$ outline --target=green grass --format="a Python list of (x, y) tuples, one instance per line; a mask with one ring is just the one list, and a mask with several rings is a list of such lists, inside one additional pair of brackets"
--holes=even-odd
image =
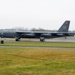
[(57, 50), (52, 50), (48, 48), (0, 48), (0, 75), (75, 75), (75, 50), (61, 50), (63, 49)]
[(60, 47), (71, 48), (75, 48), (75, 43), (68, 42), (64, 43), (66, 42), (5, 42), (5, 44), (0, 44), (0, 46), (36, 46), (49, 47)]

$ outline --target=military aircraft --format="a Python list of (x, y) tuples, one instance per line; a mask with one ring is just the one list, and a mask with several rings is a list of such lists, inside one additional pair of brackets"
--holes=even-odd
[(69, 29), (70, 21), (68, 20), (66, 20), (58, 30), (57, 32), (52, 32), (38, 31), (25, 31), (11, 32), (1, 32), (0, 35), (1, 38), (15, 38), (15, 41), (20, 41), (21, 38), (39, 38), (41, 42), (44, 42), (46, 38), (48, 39), (52, 38), (65, 37), (66, 38), (68, 36), (74, 36), (75, 33), (70, 32), (68, 31)]

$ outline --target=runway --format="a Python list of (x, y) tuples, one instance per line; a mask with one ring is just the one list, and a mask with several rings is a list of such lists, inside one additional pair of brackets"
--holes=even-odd
[[(45, 42), (75, 42), (75, 37), (67, 37), (66, 40), (63, 36), (62, 38), (55, 38), (51, 39), (53, 38), (49, 39), (45, 39)], [(40, 42), (40, 39), (30, 39), (24, 38), (26, 39), (21, 39), (22, 42)], [(15, 38), (0, 38), (0, 40), (4, 40), (6, 42), (15, 42)]]
[[(68, 48), (56, 47), (44, 46), (46, 47), (42, 46), (17, 46), (5, 45), (1, 45), (0, 48), (44, 48), (55, 49), (58, 50), (58, 49), (62, 50), (60, 49), (65, 50), (65, 49), (68, 50), (75, 50), (75, 48)], [(50, 39), (46, 39), (45, 42), (75, 42), (75, 37), (67, 37), (67, 39), (63, 38), (58, 38)], [(31, 43), (36, 42), (40, 42), (39, 39), (21, 39), (22, 42), (33, 42)], [(8, 38), (0, 38), (0, 40), (4, 40), (6, 42), (15, 42), (15, 37), (14, 39)]]
[(75, 50), (75, 48), (66, 48), (60, 47), (56, 47), (44, 46), (0, 46), (0, 48), (14, 48), (12, 49), (17, 48), (36, 48), (34, 49), (39, 48), (45, 49), (46, 47), (46, 49), (55, 50)]

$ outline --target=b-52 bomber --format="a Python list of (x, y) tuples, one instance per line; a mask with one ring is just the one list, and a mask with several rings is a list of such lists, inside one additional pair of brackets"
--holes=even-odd
[(54, 32), (50, 32), (40, 31), (25, 31), (11, 32), (1, 32), (0, 35), (1, 38), (15, 38), (15, 41), (20, 41), (21, 38), (36, 38), (40, 39), (41, 42), (44, 42), (46, 40), (44, 39), (56, 38), (61, 37), (74, 36), (75, 33), (70, 32), (68, 31), (69, 29), (70, 21), (68, 20), (66, 20), (58, 30), (59, 31)]

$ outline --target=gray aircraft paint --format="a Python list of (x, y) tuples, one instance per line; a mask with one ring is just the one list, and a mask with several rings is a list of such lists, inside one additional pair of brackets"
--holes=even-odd
[(1, 32), (0, 35), (1, 38), (16, 38), (16, 41), (19, 41), (21, 37), (22, 38), (39, 38), (41, 42), (42, 41), (43, 41), (47, 38), (54, 38), (61, 37), (74, 36), (75, 33), (68, 32), (70, 23), (70, 21), (65, 21), (62, 25), (58, 30), (57, 32), (47, 32), (41, 31), (43, 32), (39, 31), (30, 31), (16, 32)]

